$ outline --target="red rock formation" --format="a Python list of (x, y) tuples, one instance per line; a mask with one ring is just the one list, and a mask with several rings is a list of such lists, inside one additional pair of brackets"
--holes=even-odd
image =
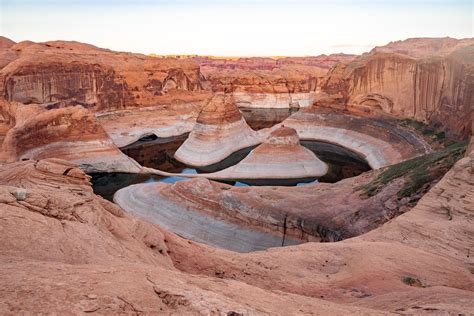
[(0, 247), (0, 294), (2, 298), (0, 312), (4, 314), (27, 312), (88, 313), (205, 313), (222, 312), (292, 314), (307, 313), (336, 314), (362, 314), (435, 312), (446, 314), (473, 313), (472, 298), (472, 258), (469, 254), (473, 229), (470, 221), (472, 210), (472, 154), (462, 160), (409, 212), (365, 235), (336, 243), (312, 243), (245, 254), (239, 254), (212, 248), (184, 240), (156, 226), (130, 216), (112, 204), (92, 194), (85, 175), (67, 163), (54, 161), (38, 162), (22, 162), (0, 166), (0, 228), (2, 232)]
[(300, 65), (313, 66), (325, 69), (329, 69), (336, 64), (342, 61), (349, 61), (356, 57), (355, 55), (341, 54), (333, 54), (329, 55), (310, 56), (300, 57), (242, 57), (238, 58), (224, 57), (198, 56), (177, 56), (175, 57), (189, 58), (199, 63), (200, 66), (206, 68), (231, 69), (254, 70), (274, 70), (280, 68), (284, 65)]
[(220, 171), (210, 174), (200, 174), (200, 176), (212, 179), (246, 180), (255, 179), (278, 179), (287, 181), (293, 179), (304, 179), (320, 177), (326, 174), (328, 170), (328, 166), (323, 162), (311, 151), (300, 144), (298, 134), (294, 129), (282, 126), (271, 132), (267, 139), (253, 150), (241, 161), (235, 165)]
[(0, 36), (0, 49), (7, 49), (16, 44), (15, 43), (15, 42), (3, 36)]
[(202, 109), (198, 116), (197, 121), (189, 137), (175, 153), (175, 158), (180, 161), (189, 165), (201, 167), (210, 165), (219, 162), (234, 152), (247, 147), (253, 146), (261, 142), (266, 135), (264, 131), (255, 132), (246, 123), (236, 105), (235, 100), (232, 95), (220, 93), (215, 95)]
[[(203, 178), (217, 180), (240, 181), (250, 183), (261, 182), (265, 183), (266, 180), (272, 180), (271, 183), (291, 184), (295, 184), (304, 180), (308, 182), (325, 175), (328, 170), (328, 166), (323, 162), (310, 150), (304, 147), (300, 144), (297, 132), (293, 128), (275, 126), (276, 129), (272, 131), (266, 140), (255, 148), (242, 160), (236, 164), (222, 170), (210, 173), (188, 174), (185, 175), (169, 173), (151, 168), (142, 168), (142, 173), (148, 173), (166, 176), (179, 176), (193, 178)], [(184, 146), (177, 159), (182, 159), (183, 150), (189, 150)], [(195, 145), (197, 139), (191, 139), (194, 143), (188, 146)], [(237, 142), (235, 146), (242, 145)], [(262, 139), (266, 136), (263, 133)]]
[(381, 52), (386, 52), (397, 53), (417, 58), (428, 57), (434, 55), (447, 55), (451, 53), (455, 50), (461, 47), (473, 45), (473, 40), (468, 38), (459, 40), (454, 38), (447, 37), (443, 38), (411, 38), (401, 41), (390, 42), (389, 44), (382, 46), (378, 46), (372, 49), (370, 53)]
[[(179, 112), (182, 118), (172, 118), (161, 130), (157, 130), (156, 121), (148, 115), (150, 111), (137, 111), (137, 115), (145, 113), (141, 126), (146, 130), (131, 131), (132, 117), (118, 127), (112, 121), (109, 131), (120, 146), (151, 132), (169, 134), (190, 132), (200, 104), (191, 106), (186, 102), (202, 99), (199, 66), (193, 62), (162, 58), (153, 58), (137, 54), (115, 52), (80, 43), (59, 41), (42, 43), (22, 42), (17, 44), (3, 37), (0, 42), (0, 97), (12, 102), (0, 102), (0, 141), (3, 145), (3, 159), (9, 161), (33, 158), (58, 157), (79, 163), (86, 171), (137, 171), (137, 164), (120, 152), (93, 115), (83, 108), (101, 112), (138, 106), (142, 107), (160, 104), (167, 117)], [(125, 110), (118, 115), (126, 116)], [(28, 105), (22, 107), (17, 101)], [(107, 125), (107, 120), (102, 120), (102, 124)], [(168, 107), (175, 109), (167, 112)], [(122, 133), (132, 133), (128, 136)], [(83, 107), (70, 107), (79, 105)]]
[[(282, 240), (317, 241), (338, 241), (365, 233), (379, 226), (397, 213), (398, 205), (396, 192), (402, 187), (404, 181), (397, 181), (384, 188), (380, 195), (368, 199), (362, 196), (360, 191), (354, 189), (375, 179), (377, 172), (371, 172), (333, 184), (325, 183), (310, 184), (299, 187), (271, 186), (236, 187), (200, 178), (187, 181), (179, 181), (173, 184), (153, 183), (133, 185), (119, 190), (114, 197), (114, 201), (124, 209), (131, 213), (156, 223), (167, 221), (171, 222), (167, 228), (180, 234), (187, 233), (192, 241), (209, 236), (199, 233), (200, 229), (214, 232), (214, 238), (201, 241), (209, 244), (237, 251), (246, 252), (281, 246)], [(222, 231), (219, 225), (213, 226), (207, 222), (201, 227), (199, 221), (192, 221), (191, 214), (186, 217), (186, 212), (199, 214), (237, 225), (237, 227), (273, 234), (280, 237), (279, 243), (258, 238), (252, 239), (234, 232)], [(407, 205), (399, 207), (405, 211), (409, 209)], [(281, 174), (285, 170), (278, 170), (275, 175)], [(163, 218), (156, 215), (164, 213)], [(261, 176), (272, 177), (265, 174)]]
[[(336, 243), (313, 243), (246, 254), (238, 254), (187, 241), (157, 226), (132, 217), (116, 206), (94, 195), (85, 174), (70, 163), (56, 160), (29, 161), (0, 164), (0, 298), (0, 313), (122, 313), (283, 314), (288, 315), (318, 312), (322, 314), (361, 314), (438, 312), (442, 314), (472, 314), (472, 264), (473, 169), (473, 152), (463, 159), (410, 211), (364, 235)], [(62, 106), (80, 104), (98, 111), (135, 105), (144, 106), (176, 99), (192, 100), (199, 87), (199, 73), (194, 63), (165, 59), (153, 59), (140, 55), (113, 52), (77, 43), (53, 42), (39, 44), (27, 42), (14, 44), (0, 37), (0, 93), (9, 100), (17, 100), (31, 104), (0, 103), (0, 137), (4, 137), (2, 154), (10, 160), (56, 156), (82, 162), (85, 169), (103, 162), (102, 170), (138, 167), (123, 157), (89, 111), (83, 107)], [(355, 61), (335, 67), (323, 85), (323, 93), (331, 104), (336, 99), (360, 109), (380, 108), (395, 115), (442, 123), (455, 132), (467, 135), (471, 130), (464, 117), (472, 111), (472, 47), (456, 47), (449, 43), (434, 49), (421, 45), (413, 55), (403, 53), (403, 44), (389, 46), (390, 52), (375, 51)], [(200, 179), (168, 186), (177, 193), (181, 190), (203, 205), (235, 213), (240, 201), (257, 209), (256, 215), (282, 215), (281, 209), (273, 213), (267, 211), (300, 203), (300, 212), (310, 212), (310, 207), (324, 203), (329, 214), (310, 214), (338, 229), (346, 219), (353, 223), (360, 220), (361, 212), (346, 209), (356, 199), (353, 178), (325, 187), (338, 192), (338, 200), (331, 197), (331, 191), (318, 190), (316, 198), (314, 187), (285, 189), (263, 188), (232, 188)], [(354, 118), (325, 122), (327, 117), (318, 113), (303, 112), (289, 121), (309, 137), (322, 126), (325, 139), (347, 139), (348, 134), (333, 132), (348, 129), (369, 134), (372, 138), (360, 137), (349, 145), (373, 155), (378, 166), (416, 154), (426, 148), (408, 134), (395, 128), (385, 129), (383, 122)], [(225, 156), (244, 143), (242, 135), (254, 139), (235, 111), (225, 100), (209, 110), (222, 114), (223, 122), (210, 115), (201, 122), (199, 141), (188, 153), (192, 155), (202, 149), (213, 158)], [(294, 80), (281, 75), (257, 85), (262, 91), (275, 84), (277, 95), (314, 87), (313, 82), (304, 74)], [(256, 85), (258, 74), (242, 79), (241, 89)], [(386, 202), (376, 196), (373, 203), (360, 204), (362, 212)], [(364, 231), (372, 222), (359, 223), (349, 229)], [(218, 205), (208, 197), (225, 196), (224, 205)], [(287, 223), (287, 218), (279, 216), (276, 223)], [(224, 147), (224, 154), (212, 152)], [(220, 134), (225, 141), (216, 145)], [(334, 212), (342, 209), (342, 219)], [(386, 215), (375, 212), (376, 219)], [(290, 221), (295, 227), (302, 221)], [(155, 207), (161, 206), (149, 197)]]
[(385, 47), (377, 47), (370, 53), (364, 55), (350, 63), (341, 63), (332, 69), (322, 85), (322, 92), (317, 103), (325, 106), (353, 107), (370, 111), (379, 110), (403, 118), (413, 118), (420, 121), (442, 125), (445, 129), (463, 137), (471, 134), (471, 118), (474, 101), (473, 95), (474, 87), (474, 40), (432, 39), (427, 40), (419, 39), (411, 39), (406, 41), (389, 44)]
[[(462, 136), (469, 135), (473, 85), (472, 74), (472, 40), (438, 39), (411, 39), (376, 48), (353, 61), (353, 55), (339, 55), (293, 58), (252, 58), (230, 59), (205, 57), (175, 58), (163, 58), (149, 57), (137, 54), (115, 52), (80, 43), (59, 41), (42, 43), (24, 42), (16, 44), (3, 37), (0, 49), (0, 95), (7, 99), (24, 103), (46, 103), (50, 108), (79, 104), (100, 111), (135, 106), (145, 106), (168, 103), (174, 100), (193, 101), (202, 100), (201, 86), (210, 91), (233, 91), (238, 106), (269, 107), (290, 107), (309, 106), (315, 102), (322, 105), (357, 108), (366, 111), (380, 110), (401, 117), (443, 124), (446, 129)], [(323, 80), (328, 68), (337, 64)]]
[(427, 153), (431, 151), (431, 147), (419, 136), (413, 132), (397, 125), (395, 121), (387, 118), (382, 119), (378, 118), (367, 118), (345, 114), (341, 111), (325, 108), (311, 107), (300, 110), (288, 118), (283, 123), (284, 125), (295, 129), (298, 133), (300, 139), (321, 141), (340, 145), (353, 151), (364, 157), (372, 168), (376, 169), (406, 160), (418, 155)]
[(9, 49), (16, 44), (15, 42), (9, 39), (2, 36), (0, 36), (0, 69), (17, 58), (17, 54)]
[(313, 57), (260, 58), (255, 57), (249, 58), (227, 59), (223, 58), (193, 57), (201, 66), (201, 71), (205, 79), (203, 83), (205, 88), (214, 92), (233, 92), (238, 106), (249, 107), (278, 107), (307, 106), (312, 104), (319, 81), (325, 75), (329, 68), (339, 62), (352, 60), (355, 56), (351, 55), (338, 54), (328, 56), (324, 55)]
[(74, 42), (57, 41), (38, 43), (27, 41), (16, 44), (4, 37), (0, 49), (0, 93), (6, 100), (27, 103), (47, 104), (51, 107), (80, 104), (98, 111), (136, 106), (146, 106), (167, 103), (178, 99), (186, 101), (202, 100), (204, 96), (199, 91), (202, 85), (213, 92), (234, 91), (241, 105), (289, 107), (291, 105), (311, 105), (319, 78), (324, 75), (329, 67), (342, 60), (350, 60), (355, 56), (339, 54), (327, 56), (292, 58), (252, 58), (230, 59), (202, 57), (182, 58), (149, 57), (138, 54), (115, 52), (90, 45)]
[(325, 75), (328, 69), (339, 62), (352, 60), (356, 56), (350, 55), (322, 55), (314, 57), (257, 58), (221, 59), (200, 57), (192, 58), (200, 64), (203, 75), (206, 80), (204, 84), (214, 92), (222, 92), (277, 93), (303, 93), (314, 92), (319, 78)]
[(242, 117), (241, 113), (235, 105), (235, 101), (231, 94), (216, 94), (201, 110), (197, 119), (196, 123), (200, 124), (211, 125), (221, 125), (230, 124), (241, 121)]
[(474, 136), (471, 136), (470, 141), (466, 150), (466, 156), (467, 156), (472, 152), (474, 152)]
[(2, 160), (11, 162), (24, 159), (61, 158), (80, 164), (84, 170), (91, 172), (136, 172), (140, 169), (138, 164), (123, 154), (112, 142), (92, 113), (80, 106), (68, 107), (48, 110), (38, 105), (26, 105), (14, 102), (0, 101), (0, 113), (4, 118), (4, 123), (9, 125), (2, 144), (2, 152), (0, 156)]
[(199, 112), (202, 106), (201, 102), (182, 104), (172, 104), (163, 106), (151, 107), (137, 108), (126, 110), (111, 111), (97, 115), (100, 123), (116, 145), (119, 147), (123, 147), (137, 141), (141, 138), (152, 134), (162, 138), (178, 136), (191, 132), (194, 126)]
[[(337, 243), (316, 244), (312, 243), (255, 253), (248, 255), (255, 263), (247, 265), (245, 260), (227, 262), (228, 267), (219, 266), (220, 274), (232, 279), (235, 266), (241, 266), (242, 278), (253, 284), (271, 284), (270, 278), (278, 282), (278, 289), (286, 291), (292, 289), (303, 295), (329, 298), (334, 301), (342, 301), (351, 302), (358, 306), (377, 306), (382, 309), (397, 309), (395, 301), (406, 300), (418, 300), (421, 295), (429, 295), (436, 302), (443, 299), (433, 292), (441, 293), (450, 290), (440, 285), (440, 278), (455, 269), (468, 278), (466, 283), (452, 273), (450, 285), (461, 281), (460, 287), (465, 289), (464, 295), (472, 295), (472, 276), (468, 270), (473, 261), (467, 255), (472, 241), (467, 238), (461, 238), (458, 242), (454, 242), (454, 235), (466, 236), (467, 231), (472, 231), (472, 225), (463, 221), (473, 212), (473, 198), (467, 193), (474, 184), (470, 175), (472, 171), (472, 155), (468, 158), (462, 159), (435, 187), (432, 191), (425, 195), (415, 208), (368, 234)], [(195, 267), (182, 257), (175, 257), (182, 262), (179, 266), (189, 272), (202, 273), (202, 267)], [(356, 300), (357, 294), (346, 289), (360, 289), (363, 283), (367, 295), (365, 300)], [(274, 259), (273, 264), (260, 268), (256, 267), (265, 262), (267, 257)], [(215, 262), (207, 266), (209, 275), (214, 272)], [(306, 271), (311, 274), (301, 280), (302, 271)], [(426, 287), (416, 294), (416, 285)], [(471, 308), (459, 302), (458, 309)], [(450, 219), (449, 212), (458, 216), (457, 220)], [(438, 268), (443, 272), (430, 272), (439, 264)], [(309, 266), (310, 262), (319, 262), (318, 266)], [(412, 306), (402, 308), (413, 312)], [(426, 300), (422, 308), (428, 308)], [(276, 275), (284, 276), (285, 282)], [(274, 199), (273, 195), (268, 197), (269, 200)], [(309, 286), (310, 279), (315, 282)], [(297, 259), (301, 255), (306, 259)], [(458, 267), (454, 268), (448, 261)], [(251, 274), (245, 277), (247, 271)]]
[(153, 58), (138, 54), (115, 52), (90, 45), (75, 42), (56, 41), (43, 43), (23, 42), (13, 45), (9, 42), (0, 48), (0, 95), (7, 100), (29, 103), (47, 104), (51, 107), (79, 104), (94, 110), (119, 109), (132, 106), (146, 106), (169, 102), (176, 99), (191, 100), (196, 98), (195, 93), (201, 89), (199, 65), (189, 60), (179, 60), (167, 58)]
[[(26, 161), (0, 167), (0, 208), (3, 215), (9, 216), (20, 210), (26, 211), (24, 215), (29, 224), (22, 227), (42, 237), (38, 238), (23, 234), (14, 223), (2, 227), (3, 240), (0, 246), (2, 255), (15, 256), (22, 254), (25, 258), (32, 258), (72, 264), (109, 262), (121, 257), (131, 261), (153, 263), (158, 265), (171, 266), (171, 261), (158, 250), (166, 251), (162, 233), (154, 226), (145, 222), (140, 222), (124, 213), (122, 209), (98, 196), (94, 195), (87, 175), (73, 164), (59, 159), (46, 159), (39, 161)], [(150, 252), (151, 245), (156, 248)]]

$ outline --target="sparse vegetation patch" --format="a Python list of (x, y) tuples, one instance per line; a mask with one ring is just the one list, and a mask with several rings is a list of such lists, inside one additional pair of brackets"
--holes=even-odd
[(439, 180), (454, 164), (458, 160), (463, 157), (467, 145), (467, 141), (455, 143), (435, 152), (408, 160), (388, 167), (372, 181), (365, 185), (358, 187), (357, 190), (361, 190), (368, 198), (377, 194), (389, 183), (397, 179), (402, 177), (406, 178), (405, 185), (399, 190), (397, 194), (399, 198), (410, 197), (426, 189)]

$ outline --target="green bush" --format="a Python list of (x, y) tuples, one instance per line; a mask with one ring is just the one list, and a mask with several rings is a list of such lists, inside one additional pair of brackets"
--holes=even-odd
[(382, 190), (384, 186), (396, 179), (403, 177), (407, 178), (405, 185), (397, 192), (398, 198), (409, 197), (419, 192), (426, 185), (441, 178), (454, 164), (458, 160), (463, 157), (467, 145), (467, 141), (455, 143), (435, 152), (421, 156), (387, 167), (373, 180), (367, 184), (357, 187), (357, 190), (362, 190), (364, 195), (368, 197), (374, 196)]
[(426, 287), (424, 283), (422, 281), (417, 278), (409, 276), (405, 276), (402, 280), (404, 283), (410, 286), (421, 287)]
[(398, 121), (401, 126), (417, 130), (419, 132), (430, 139), (429, 143), (436, 142), (441, 144), (448, 145), (446, 142), (446, 135), (444, 131), (439, 131), (440, 126), (435, 124), (436, 125), (426, 125), (425, 123), (421, 122), (411, 119), (406, 119)]

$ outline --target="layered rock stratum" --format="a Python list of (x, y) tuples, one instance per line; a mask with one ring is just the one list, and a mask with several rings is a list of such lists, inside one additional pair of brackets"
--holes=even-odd
[(8, 101), (14, 101), (31, 104), (46, 104), (50, 107), (79, 104), (95, 111), (114, 109), (122, 109), (127, 107), (148, 106), (170, 102), (177, 99), (192, 100), (201, 89), (199, 65), (189, 60), (181, 60), (169, 58), (154, 58), (139, 54), (116, 52), (77, 42), (57, 41), (38, 43), (27, 41), (15, 43), (4, 40), (0, 52), (0, 95)]
[(100, 113), (96, 115), (99, 122), (110, 137), (114, 144), (121, 148), (134, 143), (145, 137), (152, 136), (163, 138), (181, 136), (190, 133), (193, 129), (202, 106), (202, 102), (192, 102), (190, 103), (180, 103), (161, 106), (145, 107), (133, 109), (109, 111)]
[[(284, 125), (295, 129), (301, 139), (323, 141), (341, 145), (354, 151), (366, 159), (372, 168), (378, 168), (401, 161), (417, 154), (427, 153), (431, 150), (429, 145), (421, 138), (414, 133), (398, 126), (394, 120), (384, 119), (366, 119), (328, 110), (311, 107), (299, 111), (284, 121)], [(175, 153), (175, 159), (192, 166), (202, 167), (218, 163), (231, 154), (244, 148), (256, 145), (264, 141), (275, 128), (253, 131), (246, 123), (235, 104), (235, 99), (232, 94), (216, 94), (202, 109), (193, 130), (189, 137)]]
[[(456, 160), (461, 158), (466, 148), (466, 144), (461, 142), (431, 153), (413, 158), (393, 165), (333, 183), (314, 183), (299, 187), (233, 187), (225, 184), (213, 182), (202, 178), (231, 180), (231, 177), (219, 177), (219, 175), (230, 175), (232, 167), (213, 174), (178, 175), (184, 177), (200, 178), (187, 181), (181, 181), (174, 184), (160, 183), (143, 183), (126, 187), (118, 191), (114, 198), (115, 202), (129, 212), (145, 218), (190, 239), (227, 249), (245, 252), (265, 249), (299, 241), (338, 241), (363, 234), (410, 210), (416, 203), (453, 165)], [(277, 174), (285, 171), (277, 170)], [(243, 229), (246, 233), (240, 233)]]
[[(19, 43), (3, 38), (0, 46), (0, 93), (4, 99), (0, 103), (0, 140), (3, 144), (1, 160), (10, 161), (51, 157), (62, 158), (78, 164), (88, 172), (138, 172), (140, 166), (120, 151), (117, 146), (122, 147), (148, 134), (158, 134), (163, 137), (172, 136), (189, 132), (194, 124), (202, 98), (199, 67), (195, 62), (165, 58), (158, 59), (138, 54), (115, 52), (83, 43), (60, 41), (37, 43), (27, 41)], [(173, 121), (158, 125), (160, 120), (149, 113), (165, 114), (161, 121), (166, 121), (166, 117), (173, 117)], [(141, 125), (137, 126), (136, 119), (142, 119)], [(94, 112), (99, 113), (99, 122), (95, 117)], [(197, 105), (190, 104), (193, 100), (197, 100)], [(156, 106), (155, 111), (149, 107)], [(121, 121), (117, 117), (126, 119)]]
[(27, 105), (15, 102), (0, 101), (0, 113), (4, 118), (4, 124), (9, 126), (5, 134), (0, 155), (0, 161), (12, 162), (20, 160), (51, 158), (62, 158), (80, 165), (82, 169), (88, 172), (138, 172), (141, 168), (135, 161), (122, 153), (115, 145), (91, 112), (79, 105), (54, 109), (48, 109), (40, 105)]
[(193, 178), (204, 178), (218, 180), (240, 181), (253, 183), (261, 181), (265, 182), (269, 179), (272, 184), (279, 180), (283, 185), (286, 182), (294, 184), (303, 180), (313, 180), (326, 174), (328, 170), (328, 166), (322, 161), (310, 150), (304, 147), (300, 144), (297, 132), (291, 128), (282, 126), (273, 130), (265, 141), (254, 149), (244, 158), (236, 164), (222, 170), (210, 173), (190, 174), (173, 174), (147, 168), (142, 169), (142, 173), (155, 172), (160, 175), (171, 176), (179, 176)]
[(328, 70), (339, 62), (352, 60), (355, 55), (334, 54), (328, 56), (324, 55), (309, 57), (263, 58), (239, 58), (234, 59), (199, 57), (191, 58), (200, 64), (203, 77), (203, 87), (214, 92), (232, 92), (239, 107), (273, 108), (303, 107), (312, 105), (317, 97), (318, 86)]
[(322, 141), (339, 145), (349, 149), (362, 156), (374, 170), (383, 167), (432, 151), (430, 145), (421, 137), (415, 133), (402, 127), (398, 126), (397, 121), (388, 119), (367, 118), (349, 114), (344, 112), (312, 107), (312, 108), (303, 109), (286, 119), (283, 123), (287, 126), (295, 129), (301, 139), (308, 140)]
[(474, 39), (457, 40), (448, 38), (444, 39), (421, 38), (391, 43), (385, 46), (375, 48), (369, 53), (361, 56), (350, 62), (338, 64), (329, 72), (321, 86), (321, 94), (317, 104), (346, 108), (351, 107), (367, 112), (379, 110), (399, 117), (410, 118), (429, 123), (443, 126), (446, 131), (464, 137), (469, 136), (472, 132), (472, 121), (474, 81)]
[(221, 93), (213, 96), (201, 110), (193, 129), (188, 138), (179, 149), (175, 152), (175, 158), (185, 164), (198, 167), (211, 165), (219, 162), (233, 153), (241, 149), (259, 144), (263, 140), (266, 135), (263, 131), (256, 132), (249, 127), (243, 118), (236, 105), (235, 100), (232, 95)]
[(208, 178), (219, 177), (224, 177), (228, 179), (238, 179), (242, 180), (257, 179), (296, 179), (315, 178), (320, 177), (326, 174), (328, 170), (328, 166), (323, 162), (311, 151), (300, 144), (298, 134), (294, 129), (282, 126), (271, 132), (267, 139), (260, 145), (250, 152), (250, 154), (237, 164), (226, 169), (214, 173)]
[[(376, 48), (360, 57), (340, 54), (324, 56), (293, 58), (230, 58), (190, 57), (185, 58), (153, 57), (136, 54), (112, 51), (81, 43), (61, 41), (38, 43), (28, 41), (17, 43), (2, 37), (0, 51), (0, 93), (6, 101), (18, 101), (25, 104), (40, 104), (48, 109), (79, 105), (103, 115), (100, 123), (118, 147), (123, 147), (141, 138), (153, 134), (159, 137), (168, 137), (191, 132), (203, 101), (213, 92), (231, 91), (238, 106), (263, 107), (281, 107), (321, 105), (354, 111), (363, 116), (380, 113), (402, 118), (411, 118), (442, 127), (450, 137), (468, 137), (472, 129), (472, 39), (424, 38), (395, 42)], [(9, 125), (0, 123), (0, 142), (6, 133)], [(147, 109), (156, 106), (156, 112)], [(143, 107), (146, 111), (134, 111)]]

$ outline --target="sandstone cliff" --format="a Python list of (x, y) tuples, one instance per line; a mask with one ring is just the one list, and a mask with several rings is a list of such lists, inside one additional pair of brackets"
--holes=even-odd
[(314, 102), (315, 94), (320, 81), (331, 67), (339, 62), (352, 60), (355, 56), (351, 55), (337, 54), (328, 56), (324, 55), (311, 57), (263, 58), (244, 58), (234, 59), (198, 57), (192, 58), (199, 62), (204, 79), (203, 86), (208, 90), (215, 92), (233, 92), (238, 106), (249, 107), (275, 108), (309, 106)]
[(27, 104), (48, 104), (50, 108), (78, 104), (96, 111), (100, 111), (137, 106), (147, 106), (167, 103), (178, 100), (187, 101), (198, 101), (206, 98), (204, 90), (215, 92), (235, 92), (237, 100), (242, 106), (273, 107), (305, 106), (312, 104), (318, 82), (332, 66), (339, 62), (352, 60), (355, 56), (342, 54), (324, 55), (314, 57), (260, 58), (256, 57), (233, 59), (203, 57), (199, 56), (183, 58), (179, 56), (174, 57), (146, 56), (139, 54), (116, 52), (77, 42), (57, 41), (38, 43), (27, 41), (17, 43), (2, 37), (0, 45), (0, 96), (9, 101), (15, 101)]
[(266, 93), (283, 93), (314, 92), (319, 78), (324, 76), (331, 67), (342, 61), (349, 61), (356, 57), (353, 55), (336, 54), (328, 56), (324, 55), (312, 57), (259, 58), (258, 57), (233, 59), (202, 57), (191, 58), (200, 64), (201, 70), (206, 81), (205, 83), (206, 87), (214, 92), (243, 92)]
[(446, 37), (444, 38), (409, 38), (409, 39), (392, 42), (386, 45), (374, 47), (370, 52), (389, 52), (402, 54), (417, 58), (424, 57), (428, 57), (432, 55), (447, 55), (461, 47), (473, 45), (473, 38), (458, 39)]
[(194, 93), (201, 90), (199, 66), (192, 61), (167, 58), (154, 58), (139, 54), (116, 52), (81, 43), (60, 41), (37, 43), (27, 41), (12, 45), (11, 41), (3, 40), (0, 49), (0, 96), (9, 101), (28, 103), (48, 104), (50, 108), (68, 105), (80, 105), (97, 111), (111, 109), (120, 109), (132, 106), (146, 106), (169, 102), (178, 99), (187, 100), (195, 98)]
[(371, 52), (356, 58), (352, 55), (337, 54), (328, 56), (279, 58), (215, 58), (198, 56), (183, 58), (150, 57), (138, 54), (115, 52), (80, 43), (59, 41), (40, 43), (26, 41), (17, 44), (3, 37), (0, 44), (0, 95), (7, 100), (30, 104), (46, 104), (50, 108), (79, 104), (96, 112), (135, 106), (147, 106), (182, 101), (186, 102), (203, 100), (209, 92), (233, 92), (238, 106), (267, 107), (297, 107), (315, 104), (343, 108), (353, 108), (369, 112), (379, 110), (403, 118), (411, 118), (443, 126), (447, 130), (462, 137), (470, 134), (474, 86), (473, 71), (474, 39), (459, 40), (447, 38), (409, 39), (374, 48)]
[(330, 71), (322, 84), (321, 93), (316, 103), (322, 105), (361, 109), (368, 112), (380, 110), (402, 118), (411, 118), (421, 121), (442, 126), (447, 130), (462, 137), (469, 136), (472, 132), (471, 127), (472, 113), (474, 102), (474, 40), (418, 39), (411, 39), (403, 42), (392, 43), (384, 47), (379, 47), (351, 62), (338, 64)]

